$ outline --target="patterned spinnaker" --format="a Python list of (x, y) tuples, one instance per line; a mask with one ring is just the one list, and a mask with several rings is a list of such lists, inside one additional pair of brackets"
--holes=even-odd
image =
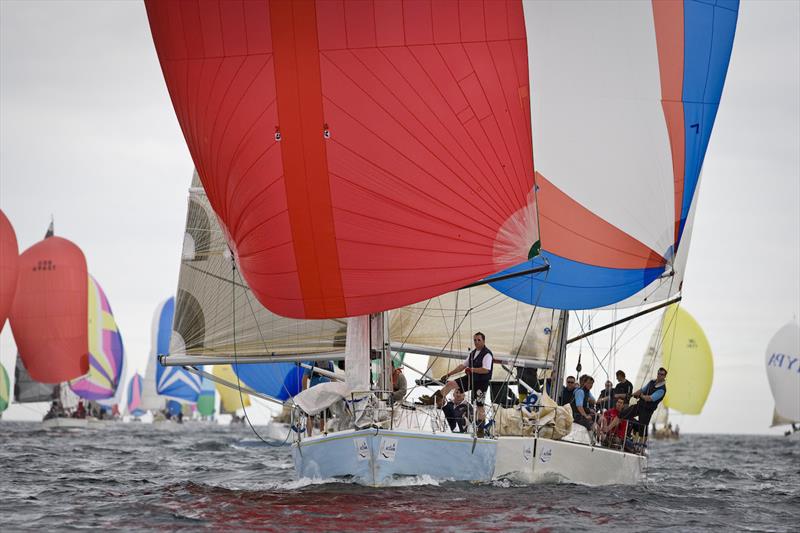
[(142, 377), (137, 373), (131, 378), (128, 389), (128, 413), (134, 416), (141, 416), (146, 412), (141, 408), (142, 388)]
[(93, 277), (89, 275), (88, 292), (88, 333), (90, 360), (89, 373), (76, 380), (70, 382), (70, 388), (80, 397), (91, 400), (105, 399), (113, 397), (120, 382), (123, 365), (123, 348), (122, 339), (107, 298), (101, 287)]
[(495, 287), (516, 298), (545, 307), (560, 309), (590, 309), (614, 304), (623, 307), (661, 300), (681, 291), (700, 174), (719, 104), (732, 48), (738, 13), (738, 0), (603, 1), (532, 1), (524, 4), (529, 40), (532, 89), (533, 142), (542, 255), (503, 273), (515, 272), (548, 262), (550, 267), (546, 273), (494, 283)]
[[(180, 367), (173, 366), (167, 367), (157, 364), (156, 369), (156, 390), (158, 394), (168, 398), (192, 403), (196, 402), (201, 388), (200, 377), (190, 373)], [(150, 356), (156, 358), (160, 355), (166, 355), (170, 353), (170, 344), (175, 306), (175, 297), (170, 297), (159, 305), (154, 315), (152, 336), (153, 352)]]

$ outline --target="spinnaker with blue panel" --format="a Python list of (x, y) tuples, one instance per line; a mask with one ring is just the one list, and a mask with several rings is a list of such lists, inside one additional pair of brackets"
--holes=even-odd
[(718, 109), (730, 57), (738, 13), (738, 0), (655, 0), (651, 2), (530, 2), (525, 4), (532, 92), (533, 146), (542, 252), (525, 263), (504, 271), (502, 275), (549, 263), (549, 271), (494, 283), (494, 287), (521, 300), (557, 309), (588, 309), (609, 306), (633, 306), (665, 299), (681, 291), (702, 165)]
[[(167, 398), (193, 403), (197, 401), (201, 388), (200, 377), (178, 367), (166, 367), (156, 364), (156, 390), (158, 394)], [(173, 318), (175, 311), (175, 297), (170, 297), (160, 304), (154, 314), (152, 334), (153, 350), (151, 357), (155, 359), (160, 355), (168, 354), (170, 349), (170, 343), (173, 332)]]
[(130, 415), (138, 417), (146, 413), (146, 410), (142, 408), (142, 376), (136, 372), (132, 377), (128, 385), (127, 402), (127, 408)]

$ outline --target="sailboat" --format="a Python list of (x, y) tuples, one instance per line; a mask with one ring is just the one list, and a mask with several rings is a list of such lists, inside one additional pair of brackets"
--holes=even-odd
[[(201, 392), (201, 378), (179, 367), (165, 367), (156, 364), (156, 393), (166, 400), (166, 411), (171, 419), (182, 421), (185, 414), (184, 407), (196, 404)], [(175, 297), (169, 297), (158, 306), (154, 316), (153, 349), (150, 360), (155, 361), (159, 353), (169, 353), (175, 310)]]
[(70, 380), (81, 378), (89, 372), (89, 337), (88, 316), (89, 277), (83, 252), (71, 241), (54, 235), (52, 220), (44, 239), (27, 249), (19, 258), (19, 273), (16, 291), (10, 315), (10, 322), (19, 354), (17, 365), (19, 381), (15, 387), (15, 396), (24, 397), (27, 383), (32, 380), (49, 386), (38, 388), (36, 395), (40, 398), (46, 395), (44, 388), (50, 391), (47, 399), (52, 401), (51, 413), (46, 416), (45, 427), (84, 426), (86, 421), (75, 421), (65, 417), (65, 410), (77, 405), (77, 398), (67, 385)]
[(775, 407), (773, 412), (772, 427), (790, 425), (784, 435), (797, 439), (800, 438), (800, 386), (800, 327), (796, 321), (792, 321), (784, 325), (772, 338), (767, 346), (765, 360), (767, 376), (775, 403)]
[(128, 386), (127, 405), (127, 411), (131, 421), (140, 421), (142, 416), (148, 411), (142, 408), (142, 400), (143, 380), (141, 374), (135, 373), (131, 378)]
[(0, 419), (2, 419), (2, 412), (6, 410), (10, 402), (10, 383), (8, 375), (5, 369), (1, 363), (0, 365)]
[(691, 415), (700, 414), (710, 391), (713, 380), (713, 362), (712, 351), (703, 330), (693, 317), (683, 308), (674, 303), (666, 309), (652, 335), (634, 383), (637, 390), (641, 389), (650, 379), (654, 378), (658, 368), (663, 367), (668, 371), (667, 382), (667, 393), (652, 418), (653, 429), (649, 436), (659, 439), (676, 439), (680, 436), (678, 426), (674, 430), (669, 420), (669, 410)]
[[(415, 417), (384, 401), (391, 388), (391, 349), (397, 344), (426, 355), (464, 357), (444, 344), (410, 347), (392, 332), (393, 312), (484, 283), (501, 297), (521, 303), (531, 321), (537, 308), (565, 310), (658, 302), (680, 293), (700, 170), (724, 83), (738, 6), (664, 2), (623, 4), (616, 18), (594, 3), (535, 3), (507, 2), (444, 3), (322, 2), (211, 2), (203, 4), (146, 2), (154, 42), (176, 113), (222, 237), (224, 274), (206, 272), (199, 285), (227, 281), (229, 321), (240, 319), (255, 300), (280, 318), (254, 333), (254, 351), (242, 353), (234, 324), (225, 330), (233, 342), (192, 344), (182, 335), (161, 362), (168, 365), (274, 363), (345, 359), (345, 378), (292, 395), (297, 375), (288, 367), (280, 388), (303, 413), (296, 421), (344, 404), (346, 425), (308, 438), (299, 431), (292, 450), (298, 477), (349, 477), (369, 485), (383, 484), (394, 476), (421, 475), (460, 480), (488, 480), (495, 474), (498, 439), (437, 431), (430, 412)], [(522, 334), (496, 342), (512, 348), (495, 358), (510, 364), (552, 364), (555, 384), (563, 372), (565, 333), (556, 358), (544, 352), (527, 354), (525, 325)], [(533, 437), (533, 463), (547, 463), (553, 455)], [(307, 333), (265, 342), (276, 330), (292, 326)], [(379, 380), (370, 380), (370, 359), (381, 360)], [(527, 470), (524, 444), (512, 470)], [(567, 331), (567, 314), (560, 313), (558, 329)], [(448, 322), (452, 336), (467, 328)], [(535, 40), (529, 50), (525, 19)], [(595, 449), (586, 446), (582, 465)], [(608, 40), (595, 43), (598, 31)]]
[(216, 411), (216, 404), (215, 383), (209, 379), (205, 378), (201, 380), (201, 388), (197, 403), (197, 411), (203, 420), (212, 420)]
[(2, 210), (0, 210), (0, 332), (2, 332), (9, 314), (16, 290), (19, 266), (18, 245), (13, 227), (8, 219)]

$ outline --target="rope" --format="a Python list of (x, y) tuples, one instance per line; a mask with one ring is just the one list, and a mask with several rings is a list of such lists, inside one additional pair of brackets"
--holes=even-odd
[[(237, 387), (239, 394), (241, 406), (246, 420), (251, 430), (260, 441), (272, 447), (280, 447), (285, 446), (289, 439), (291, 433), (287, 431), (287, 437), (281, 444), (274, 444), (264, 439), (255, 428), (250, 419), (246, 407), (244, 406), (243, 393), (241, 387), (241, 382), (237, 371), (235, 371), (237, 382)], [(232, 283), (231, 287), (232, 291), (233, 309), (232, 319), (233, 323), (233, 352), (235, 368), (238, 370), (238, 363), (236, 329), (236, 286), (235, 281), (236, 269), (235, 260), (231, 259), (232, 269)]]

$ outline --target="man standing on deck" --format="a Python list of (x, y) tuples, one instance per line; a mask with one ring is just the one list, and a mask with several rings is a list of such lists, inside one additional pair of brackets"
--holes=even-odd
[[(471, 398), (476, 404), (477, 408), (476, 412), (477, 436), (483, 437), (483, 423), (485, 419), (484, 400), (492, 375), (493, 361), (493, 354), (485, 345), (485, 335), (478, 331), (473, 337), (475, 349), (471, 351), (464, 363), (460, 364), (450, 372), (442, 377), (439, 381), (447, 383), (441, 390), (442, 397), (446, 398), (450, 391), (456, 388), (466, 391), (471, 391)], [(451, 382), (446, 382), (450, 376), (464, 370), (466, 375)]]

